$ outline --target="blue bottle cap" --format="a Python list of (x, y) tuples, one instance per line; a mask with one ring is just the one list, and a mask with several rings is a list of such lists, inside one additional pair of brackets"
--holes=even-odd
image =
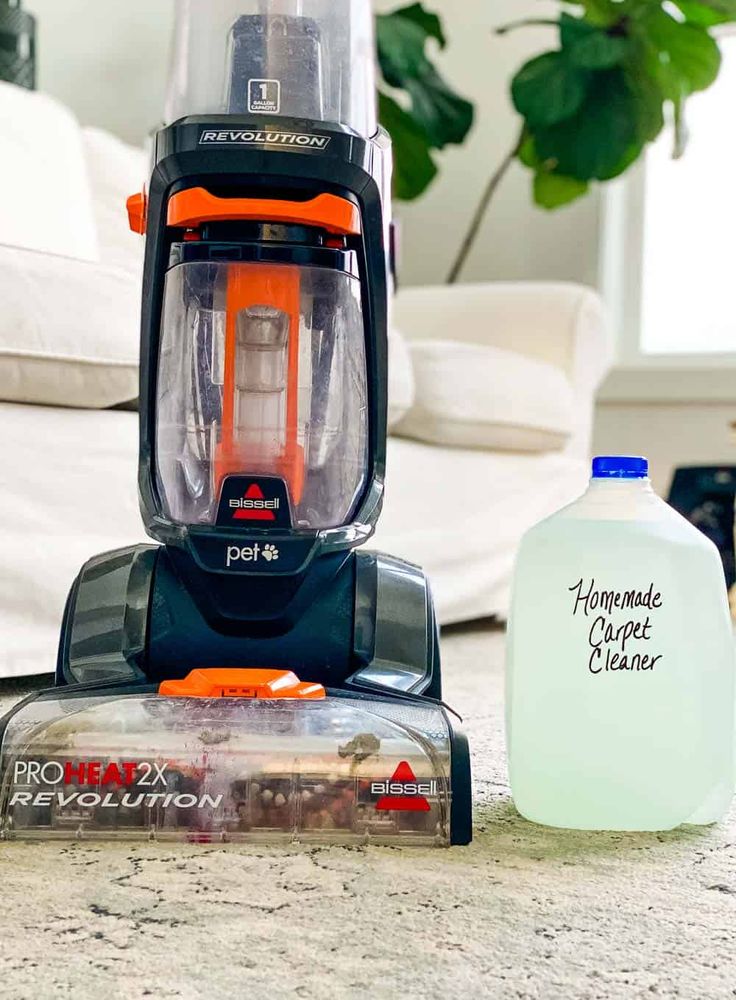
[(616, 456), (604, 456), (593, 459), (592, 471), (594, 479), (644, 479), (649, 477), (649, 467), (647, 459), (642, 457)]

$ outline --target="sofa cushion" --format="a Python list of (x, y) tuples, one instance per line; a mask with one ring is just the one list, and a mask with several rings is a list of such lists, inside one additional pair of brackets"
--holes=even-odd
[(0, 82), (0, 133), (2, 137), (2, 184), (0, 188), (0, 243), (92, 261), (98, 259), (98, 245), (85, 157), (79, 124), (64, 106), (46, 95), (30, 92), (14, 85)]
[(502, 348), (448, 340), (418, 340), (410, 344), (416, 387), (415, 402), (408, 414), (400, 421), (396, 431), (401, 435), (440, 445), (510, 451), (541, 452), (562, 450), (574, 431), (575, 402), (573, 390), (567, 375), (554, 365)]
[(123, 269), (12, 247), (0, 246), (0, 400), (86, 408), (106, 408), (134, 399), (138, 393), (138, 370), (140, 289), (138, 278)]
[[(138, 427), (135, 413), (99, 412), (0, 403), (5, 467), (20, 472), (7, 476), (0, 500), (0, 677), (53, 671), (62, 613), (70, 584), (82, 563), (98, 553), (146, 541), (136, 494)], [(588, 463), (560, 454), (539, 455), (489, 454), (458, 449), (443, 450), (392, 437), (388, 447), (386, 503), (374, 545), (379, 549), (427, 567), (442, 624), (507, 612), (512, 565), (521, 536), (533, 524), (581, 494), (588, 480)], [(459, 495), (466, 499), (462, 517), (447, 517), (456, 507)]]
[(100, 260), (106, 264), (118, 266), (139, 275), (142, 270), (145, 240), (129, 229), (126, 203), (128, 196), (141, 189), (149, 171), (147, 155), (144, 150), (127, 144), (112, 134), (96, 128), (84, 128), (82, 134), (91, 191), (92, 205), (100, 249)]
[(392, 431), (409, 411), (414, 402), (415, 396), (415, 387), (412, 358), (409, 345), (401, 332), (392, 327), (389, 337), (389, 347), (388, 370), (389, 374), (388, 391), (388, 429)]

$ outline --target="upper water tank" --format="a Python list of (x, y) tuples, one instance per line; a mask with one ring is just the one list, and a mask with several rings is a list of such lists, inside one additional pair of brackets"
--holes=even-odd
[(367, 139), (376, 133), (375, 50), (371, 0), (177, 0), (172, 61), (165, 116), (168, 124), (188, 114), (232, 114), (294, 117), (342, 124)]

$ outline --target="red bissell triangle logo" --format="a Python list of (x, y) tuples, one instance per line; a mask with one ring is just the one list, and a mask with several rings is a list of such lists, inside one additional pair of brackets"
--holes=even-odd
[(426, 789), (430, 794), (433, 790), (433, 782), (418, 782), (410, 765), (404, 761), (398, 765), (390, 781), (377, 783), (383, 793), (375, 805), (376, 811), (405, 811), (428, 812), (431, 808), (429, 802), (423, 793)]
[(278, 506), (278, 501), (267, 502), (261, 487), (257, 484), (252, 484), (245, 494), (241, 506), (234, 515), (233, 520), (276, 521), (276, 516), (273, 508)]

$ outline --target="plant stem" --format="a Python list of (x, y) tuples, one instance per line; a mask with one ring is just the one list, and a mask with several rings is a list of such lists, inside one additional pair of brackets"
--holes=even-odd
[(469, 227), (447, 279), (447, 284), (453, 284), (457, 283), (475, 243), (491, 202), (497, 190), (518, 154), (524, 140), (525, 132), (523, 128), (513, 147), (507, 154), (489, 180), (474, 214)]
[(544, 26), (559, 27), (559, 20), (547, 19), (533, 18), (535, 19), (522, 19), (502, 26), (495, 29), (495, 34), (500, 35), (504, 35), (512, 31), (523, 27), (534, 26)]

